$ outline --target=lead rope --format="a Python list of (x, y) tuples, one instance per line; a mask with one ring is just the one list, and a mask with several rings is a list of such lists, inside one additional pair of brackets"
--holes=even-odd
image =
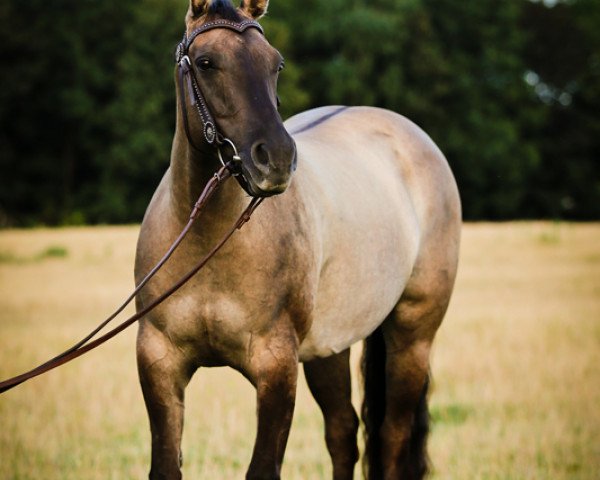
[(223, 247), (236, 230), (241, 229), (249, 220), (252, 214), (264, 199), (255, 197), (250, 202), (233, 226), (224, 236), (220, 242), (197, 263), (195, 267), (171, 287), (147, 306), (102, 336), (91, 342), (89, 341), (120, 313), (135, 297), (149, 280), (155, 275), (171, 256), (189, 231), (192, 225), (204, 207), (219, 185), (231, 176), (230, 163), (222, 166), (209, 181), (192, 209), (188, 223), (166, 253), (137, 286), (133, 292), (117, 310), (105, 320), (85, 338), (65, 351), (44, 363), (27, 372), (0, 382), (0, 394), (5, 392), (30, 379), (47, 372), (76, 358), (99, 346), (131, 325), (151, 311), (184, 285)]

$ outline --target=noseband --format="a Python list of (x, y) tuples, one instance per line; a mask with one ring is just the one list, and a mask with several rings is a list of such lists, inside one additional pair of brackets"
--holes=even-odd
[[(180, 102), (183, 119), (184, 127), (188, 141), (193, 148), (199, 150), (192, 137), (189, 126), (186, 97), (186, 86), (190, 105), (195, 106), (202, 124), (204, 137), (209, 146), (215, 144), (219, 150), (219, 158), (224, 165), (219, 147), (225, 143), (229, 144), (233, 149), (234, 153), (233, 157), (234, 163), (239, 164), (241, 160), (233, 142), (219, 132), (213, 117), (207, 105), (194, 71), (191, 61), (188, 55), (190, 46), (198, 35), (213, 29), (228, 29), (240, 34), (249, 28), (254, 28), (264, 34), (262, 27), (255, 20), (245, 20), (240, 23), (222, 19), (218, 19), (204, 24), (192, 31), (189, 35), (185, 34), (182, 40), (177, 46), (175, 60), (178, 66), (178, 77), (180, 96)], [(233, 172), (235, 176), (240, 172)]]

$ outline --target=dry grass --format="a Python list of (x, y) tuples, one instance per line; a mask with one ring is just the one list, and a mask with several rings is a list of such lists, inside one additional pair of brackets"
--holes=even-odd
[[(433, 364), (435, 387), (431, 404), (435, 421), (429, 449), (436, 468), (434, 478), (478, 479), (594, 479), (600, 470), (600, 224), (509, 223), (467, 225), (464, 230), (461, 266), (454, 300), (437, 340)], [(91, 354), (0, 396), (0, 479), (146, 479), (149, 454), (149, 432), (135, 370), (134, 347), (135, 329), (131, 329)], [(0, 232), (0, 379), (16, 374), (40, 362), (74, 342), (111, 311), (132, 287), (132, 265), (137, 228), (125, 227)], [(237, 374), (225, 368), (199, 371), (188, 390), (184, 450), (186, 478), (241, 479), (249, 460), (254, 436), (254, 390)], [(331, 478), (331, 469), (322, 438), (322, 419), (302, 380), (283, 475), (287, 480)]]

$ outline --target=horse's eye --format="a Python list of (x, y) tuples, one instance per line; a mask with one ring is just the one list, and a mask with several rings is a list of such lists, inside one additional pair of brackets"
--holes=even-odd
[(281, 72), (285, 67), (285, 63), (284, 61), (280, 61), (282, 62), (278, 65), (277, 72)]
[(208, 58), (202, 57), (196, 61), (196, 64), (199, 70), (204, 71), (206, 71), (214, 67), (212, 63)]

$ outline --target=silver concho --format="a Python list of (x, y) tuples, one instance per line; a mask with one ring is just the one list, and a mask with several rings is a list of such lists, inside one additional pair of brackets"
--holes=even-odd
[(204, 127), (204, 134), (206, 139), (209, 144), (211, 144), (215, 141), (216, 131), (214, 124), (210, 122), (207, 122)]

